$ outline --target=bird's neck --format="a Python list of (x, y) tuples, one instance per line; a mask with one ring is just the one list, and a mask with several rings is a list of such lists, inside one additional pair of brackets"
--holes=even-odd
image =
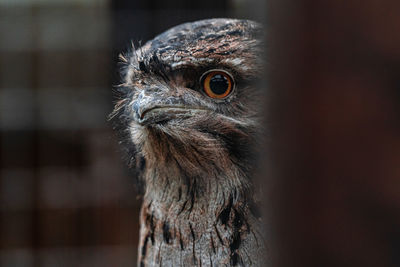
[(205, 172), (196, 173), (190, 176), (188, 170), (183, 169), (177, 163), (170, 162), (166, 164), (159, 164), (154, 168), (145, 171), (146, 183), (146, 189), (141, 214), (141, 261), (151, 264), (157, 264), (163, 259), (173, 266), (183, 265), (169, 257), (168, 254), (177, 255), (186, 260), (188, 265), (197, 265), (214, 260), (217, 264), (223, 259), (232, 265), (241, 263), (249, 265), (251, 260), (242, 250), (254, 249), (254, 253), (259, 253), (264, 246), (255, 244), (262, 241), (257, 212), (255, 212), (254, 201), (249, 184), (242, 182), (249, 180), (234, 164), (224, 173), (220, 172), (216, 166), (212, 166)]
[[(198, 169), (195, 171), (179, 164), (176, 160), (172, 160), (164, 162), (157, 162), (154, 167), (146, 170), (144, 174), (146, 183), (144, 198), (144, 202), (152, 211), (157, 218), (165, 220), (172, 218), (174, 219), (182, 217), (187, 219), (201, 214), (203, 218), (198, 218), (196, 221), (203, 219), (205, 221), (212, 219), (217, 220), (218, 214), (226, 207), (234, 208), (235, 205), (238, 210), (246, 209), (245, 204), (252, 199), (251, 193), (252, 189), (249, 183), (249, 178), (236, 166), (232, 163), (228, 166), (219, 167), (217, 162), (210, 163), (208, 168)], [(207, 220), (203, 217), (207, 215)]]

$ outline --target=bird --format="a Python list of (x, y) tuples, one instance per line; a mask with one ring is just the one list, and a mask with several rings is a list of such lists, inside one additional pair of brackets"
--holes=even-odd
[(120, 55), (122, 84), (115, 86), (114, 109), (110, 116), (116, 131), (129, 168), (133, 170), (140, 186), (143, 201), (140, 213), (140, 237), (138, 249), (138, 266), (264, 266), (266, 259), (266, 244), (260, 205), (260, 193), (254, 182), (260, 135), (262, 131), (260, 107), (264, 89), (258, 85), (263, 73), (263, 29), (260, 24), (249, 20), (215, 18), (186, 23), (173, 27), (137, 48), (133, 45), (129, 51)]

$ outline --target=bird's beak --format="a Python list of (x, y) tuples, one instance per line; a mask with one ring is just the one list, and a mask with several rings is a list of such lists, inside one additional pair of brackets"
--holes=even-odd
[(138, 124), (145, 125), (163, 123), (175, 119), (186, 119), (198, 114), (206, 112), (209, 110), (191, 95), (187, 95), (181, 92), (173, 93), (169, 91), (155, 90), (142, 90), (134, 101), (132, 106), (134, 113), (134, 119)]

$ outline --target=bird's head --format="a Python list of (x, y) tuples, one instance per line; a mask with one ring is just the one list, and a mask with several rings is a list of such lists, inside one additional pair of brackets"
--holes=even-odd
[(252, 21), (231, 19), (209, 19), (201, 21), (179, 25), (159, 35), (141, 47), (121, 56), (123, 63), (123, 84), (118, 88), (119, 96), (113, 115), (118, 123), (118, 128), (123, 135), (122, 140), (123, 144), (128, 150), (130, 164), (136, 163), (139, 167), (170, 166), (175, 166), (179, 169), (195, 174), (203, 172), (220, 172), (234, 164), (242, 171), (247, 172), (251, 164), (251, 154), (259, 128), (259, 108), (261, 91), (257, 85), (262, 69), (261, 30), (260, 25)]

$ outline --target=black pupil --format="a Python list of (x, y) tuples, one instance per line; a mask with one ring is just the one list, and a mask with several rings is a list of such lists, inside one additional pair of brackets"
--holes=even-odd
[(219, 95), (223, 94), (228, 90), (229, 86), (229, 82), (227, 78), (223, 75), (219, 74), (215, 74), (210, 80), (209, 86), (211, 90), (214, 94)]

